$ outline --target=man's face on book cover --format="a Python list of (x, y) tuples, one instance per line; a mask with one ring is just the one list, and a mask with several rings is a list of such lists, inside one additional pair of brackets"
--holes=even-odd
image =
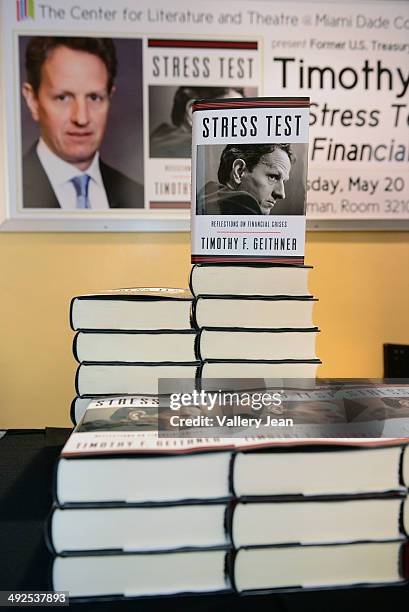
[(240, 189), (249, 192), (257, 201), (263, 214), (268, 215), (278, 200), (285, 198), (285, 184), (289, 179), (291, 167), (291, 163), (288, 155), (283, 149), (277, 148), (271, 152), (263, 155), (251, 171), (245, 168), (242, 174), (241, 179)]

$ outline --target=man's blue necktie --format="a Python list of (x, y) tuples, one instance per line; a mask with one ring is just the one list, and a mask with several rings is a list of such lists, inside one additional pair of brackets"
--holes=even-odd
[(88, 196), (88, 188), (90, 179), (90, 175), (85, 174), (74, 177), (70, 180), (73, 184), (76, 192), (76, 209), (90, 209), (90, 204)]

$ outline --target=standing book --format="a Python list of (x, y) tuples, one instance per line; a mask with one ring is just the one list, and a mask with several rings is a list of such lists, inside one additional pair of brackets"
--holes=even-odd
[(193, 105), (192, 154), (192, 215), (191, 224), (192, 246), (191, 263), (259, 263), (304, 264), (306, 189), (309, 115), (309, 98), (266, 98), (198, 100)]

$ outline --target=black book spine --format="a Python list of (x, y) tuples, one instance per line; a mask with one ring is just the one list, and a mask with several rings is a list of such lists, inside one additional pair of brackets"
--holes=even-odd
[(234, 497), (228, 504), (226, 508), (225, 517), (225, 529), (228, 536), (229, 541), (229, 545), (234, 549), (233, 528), (233, 519), (236, 505), (238, 500)]
[(81, 396), (79, 385), (79, 377), (81, 366), (82, 368), (81, 363), (76, 370), (75, 379), (74, 386), (75, 384), (75, 389), (77, 396)]
[(51, 495), (53, 502), (53, 506), (60, 506), (60, 504), (58, 498), (57, 488), (58, 476), (58, 471), (61, 458), (61, 455), (60, 457), (55, 464), (53, 469), (52, 480), (51, 491)]
[(201, 362), (198, 366), (196, 371), (195, 382), (195, 387), (199, 392), (201, 389), (202, 374), (203, 368), (203, 362)]
[(203, 360), (201, 352), (201, 338), (204, 328), (203, 328), (199, 330), (199, 332), (196, 337), (195, 344), (195, 351), (196, 357), (199, 361), (203, 362)]
[(77, 397), (74, 397), (74, 398), (71, 403), (70, 408), (70, 418), (73, 425), (76, 426), (77, 424), (75, 410), (76, 405), (76, 401)]
[(232, 451), (229, 469), (229, 490), (233, 498), (237, 498), (237, 495), (235, 491), (234, 481), (234, 477), (235, 463), (236, 457), (239, 451), (236, 449)]
[(409, 482), (406, 482), (405, 478), (404, 469), (404, 458), (407, 447), (403, 446), (400, 458), (399, 467), (399, 483), (403, 486), (407, 488), (409, 487)]
[(407, 503), (406, 499), (402, 499), (400, 507), (399, 518), (399, 529), (402, 534), (406, 537), (409, 537), (409, 534), (408, 527), (405, 523), (404, 518), (405, 503)]
[(78, 350), (78, 337), (80, 333), (81, 332), (77, 332), (74, 337), (73, 342), (73, 355), (75, 359), (78, 363), (80, 363), (80, 359), (79, 358), (77, 348)]
[(235, 565), (236, 561), (237, 553), (238, 552), (236, 548), (233, 548), (229, 556), (229, 571), (231, 588), (232, 588), (234, 593), (240, 595), (240, 594), (237, 588), (235, 577)]
[(76, 331), (76, 328), (74, 327), (73, 316), (73, 311), (74, 303), (77, 298), (75, 297), (71, 299), (70, 304), (69, 316), (70, 326), (73, 331)]
[(400, 574), (404, 580), (409, 581), (409, 541), (407, 540), (402, 544), (400, 552), (399, 566)]
[(197, 321), (197, 315), (196, 317), (197, 311), (197, 304), (200, 297), (199, 298), (195, 298), (192, 303), (191, 318), (191, 322), (193, 327), (197, 330), (201, 329), (200, 328)]
[(194, 270), (196, 267), (196, 265), (193, 265), (191, 268), (189, 276), (189, 288), (194, 297), (195, 295), (193, 288), (193, 276)]

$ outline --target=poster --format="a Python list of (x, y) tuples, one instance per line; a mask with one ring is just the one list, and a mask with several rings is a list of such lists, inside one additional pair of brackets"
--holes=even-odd
[[(302, 96), (311, 98), (307, 194), (307, 228), (325, 226), (336, 230), (349, 223), (356, 228), (407, 228), (409, 217), (409, 146), (408, 142), (409, 44), (409, 4), (397, 1), (347, 4), (316, 2), (254, 1), (250, 5), (227, 0), (190, 3), (185, 0), (175, 0), (171, 7), (163, 0), (119, 0), (114, 6), (107, 0), (52, 0), (48, 2), (13, 0), (1, 3), (1, 140), (0, 169), (1, 189), (0, 229), (8, 231), (168, 231), (189, 230), (190, 171), (188, 111), (182, 120), (184, 135), (178, 138), (173, 109), (178, 99), (187, 112), (197, 91), (224, 96)], [(67, 102), (66, 94), (97, 100), (101, 93), (106, 113), (94, 126), (88, 116), (74, 119), (75, 129), (67, 132), (72, 145), (86, 152), (79, 157), (59, 145), (52, 122), (44, 123), (44, 106), (38, 105), (45, 81), (28, 81), (26, 52), (32, 38), (79, 37), (92, 46), (96, 39), (109, 39), (115, 48), (117, 66), (114, 80), (108, 88), (108, 79), (85, 91), (63, 90), (60, 102)], [(87, 53), (96, 59), (93, 50), (69, 48), (72, 53)], [(37, 156), (34, 166), (26, 163), (29, 152)], [(58, 52), (46, 52), (48, 60)], [(81, 82), (92, 83), (91, 75)]]

